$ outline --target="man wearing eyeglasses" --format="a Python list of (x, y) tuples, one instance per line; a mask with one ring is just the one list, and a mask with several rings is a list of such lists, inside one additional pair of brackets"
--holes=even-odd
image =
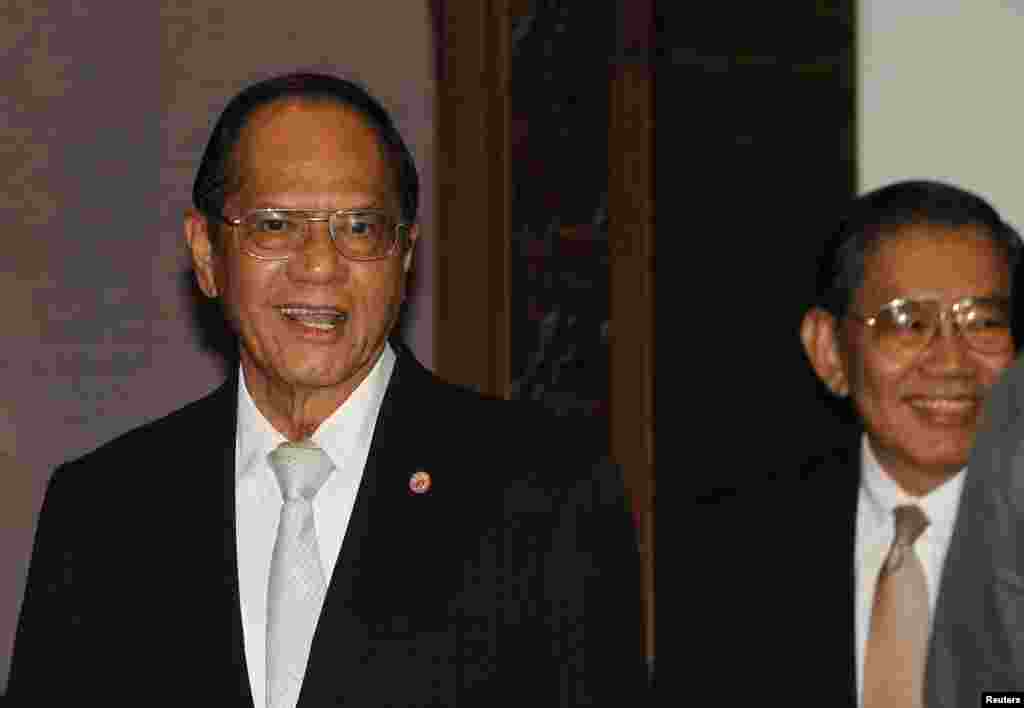
[(150, 705), (184, 693), (180, 705), (300, 706), (619, 705), (645, 691), (637, 552), (617, 468), (585, 454), (586, 444), (534, 412), (450, 386), (431, 376), (393, 335), (417, 238), (418, 179), (412, 157), (382, 107), (360, 87), (329, 76), (299, 74), (268, 80), (245, 90), (225, 108), (202, 158), (184, 231), (201, 291), (219, 301), (239, 343), (236, 374), (214, 394), (56, 471), (44, 502), (12, 664), (9, 694), (37, 706), (97, 701), (102, 705)]
[[(832, 476), (837, 487), (844, 467), (858, 483), (848, 493), (850, 514), (840, 515), (853, 541), (852, 573), (853, 627), (856, 691), (863, 705), (922, 705), (927, 642), (974, 437), (981, 425), (984, 399), (1016, 354), (1011, 329), (1011, 280), (1021, 249), (1020, 238), (983, 199), (947, 184), (905, 181), (860, 197), (838, 232), (820, 288), (821, 300), (804, 318), (800, 335), (815, 373), (836, 396), (849, 397), (865, 431), (858, 445), (836, 451), (811, 464), (810, 476)], [(893, 542), (900, 511), (921, 513), (919, 533), (905, 549)], [(887, 576), (897, 552), (903, 556), (894, 584)], [(905, 621), (915, 611), (921, 622)], [(887, 617), (898, 614), (898, 621), (886, 622)]]
[[(984, 400), (1016, 354), (1011, 328), (1012, 276), (1021, 251), (1020, 238), (982, 198), (951, 185), (927, 181), (893, 183), (855, 199), (827, 246), (818, 281), (817, 300), (803, 318), (799, 334), (813, 371), (834, 395), (849, 400), (859, 423), (840, 444), (813, 459), (794, 477), (783, 473), (747, 506), (727, 517), (745, 519), (734, 534), (743, 543), (729, 555), (735, 567), (728, 576), (741, 591), (724, 593), (730, 602), (724, 625), (742, 634), (732, 659), (759, 689), (802, 705), (912, 708), (922, 705), (929, 634), (972, 445), (981, 425)], [(809, 452), (822, 447), (822, 440), (806, 440)]]

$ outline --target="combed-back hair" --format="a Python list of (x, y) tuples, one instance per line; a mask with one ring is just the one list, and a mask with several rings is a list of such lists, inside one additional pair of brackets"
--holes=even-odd
[(827, 241), (819, 266), (816, 284), (816, 304), (838, 318), (844, 317), (857, 291), (864, 281), (865, 258), (882, 238), (894, 236), (902, 228), (915, 225), (931, 225), (948, 228), (974, 227), (997, 243), (1005, 251), (1012, 289), (1022, 247), (1021, 237), (984, 198), (958, 187), (937, 181), (914, 180), (897, 182), (867, 193), (853, 200), (836, 230)]
[(202, 157), (192, 191), (193, 204), (212, 224), (223, 221), (223, 210), (226, 199), (238, 186), (239, 175), (235, 174), (234, 152), (242, 131), (250, 117), (261, 107), (278, 101), (293, 100), (333, 102), (356, 111), (376, 133), (385, 159), (391, 168), (403, 222), (414, 223), (417, 217), (419, 196), (419, 178), (412, 155), (383, 106), (362, 87), (350, 81), (329, 75), (313, 73), (294, 73), (264, 80), (245, 89), (230, 101), (218, 119)]

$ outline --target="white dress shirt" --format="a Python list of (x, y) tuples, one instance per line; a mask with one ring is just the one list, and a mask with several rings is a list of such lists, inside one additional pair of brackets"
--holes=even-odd
[[(255, 706), (265, 706), (267, 592), (271, 559), (283, 500), (277, 480), (267, 461), (268, 453), (286, 440), (258, 410), (246, 386), (244, 372), (240, 372), (236, 450), (236, 507), (239, 586), (245, 653)], [(330, 457), (335, 467), (313, 501), (314, 522), (324, 575), (328, 585), (344, 538), (361, 480), (378, 414), (395, 362), (394, 352), (388, 344), (366, 378), (345, 402), (322, 423), (311, 437)]]
[(912, 546), (922, 562), (928, 588), (930, 616), (934, 614), (941, 575), (959, 505), (966, 468), (921, 498), (905, 493), (881, 467), (865, 434), (862, 439), (861, 463), (862, 475), (857, 508), (855, 559), (855, 619), (858, 704), (862, 705), (864, 663), (875, 590), (880, 570), (894, 537), (894, 520), (892, 512), (895, 507), (907, 504), (919, 506), (931, 521)]

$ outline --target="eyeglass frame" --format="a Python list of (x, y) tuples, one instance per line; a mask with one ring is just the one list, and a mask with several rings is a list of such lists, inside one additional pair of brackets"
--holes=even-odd
[[(254, 214), (265, 212), (288, 214), (306, 214), (305, 222), (326, 222), (331, 240), (336, 250), (347, 259), (357, 262), (371, 262), (385, 259), (394, 254), (397, 244), (404, 239), (398, 232), (404, 227), (407, 233), (414, 224), (396, 219), (394, 230), (395, 236), (385, 254), (371, 257), (355, 257), (345, 252), (339, 244), (335, 234), (331, 219), (336, 215), (363, 214), (375, 214), (390, 217), (388, 213), (382, 210), (363, 208), (333, 209), (306, 209), (263, 207), (247, 211), (240, 217), (231, 219), (222, 214), (218, 214), (221, 220), (229, 226), (240, 227)], [(247, 255), (259, 260), (275, 262), (287, 261), (295, 255), (299, 249), (281, 257), (262, 256), (251, 252), (245, 245), (244, 237), (242, 251)]]
[[(986, 352), (975, 348), (964, 334), (964, 330), (956, 316), (962, 308), (968, 308), (978, 303), (996, 303), (1006, 305), (1010, 320), (1006, 328), (1011, 330), (1010, 345), (1006, 351), (1012, 351), (1014, 347), (1012, 332), (1013, 310), (1013, 299), (1008, 296), (966, 296), (953, 303), (948, 307), (939, 309), (938, 314), (938, 326), (934, 327), (929, 338), (920, 346), (915, 355), (927, 349), (934, 342), (936, 335), (941, 332), (942, 322), (946, 320), (950, 320), (953, 332), (960, 336), (971, 350), (984, 354), (999, 354), (1005, 351)], [(880, 317), (884, 311), (891, 311), (906, 304), (940, 303), (934, 299), (917, 299), (900, 297), (892, 300), (881, 306), (876, 314), (872, 316), (865, 316), (850, 310), (845, 314), (853, 319), (866, 325), (874, 331)]]

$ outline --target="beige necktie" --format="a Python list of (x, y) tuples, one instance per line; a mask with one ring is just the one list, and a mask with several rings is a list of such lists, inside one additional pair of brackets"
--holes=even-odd
[(322, 604), (326, 585), (315, 532), (312, 500), (334, 467), (326, 453), (309, 440), (296, 443), (284, 443), (268, 455), (268, 460), (277, 477), (284, 499), (270, 569), (267, 600), (266, 665), (266, 692), (268, 708), (294, 708), (297, 703), (308, 659), (312, 639)]
[(864, 708), (920, 708), (923, 704), (923, 685), (929, 626), (929, 606), (926, 577), (921, 563), (912, 545), (930, 521), (919, 507), (911, 505), (894, 508), (895, 537), (879, 577), (874, 600), (864, 668)]

